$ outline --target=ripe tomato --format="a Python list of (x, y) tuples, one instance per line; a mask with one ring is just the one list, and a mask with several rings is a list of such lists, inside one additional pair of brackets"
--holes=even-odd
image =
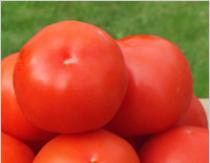
[(140, 163), (138, 156), (130, 144), (123, 139), (107, 131), (102, 130), (94, 132), (85, 134), (77, 135), (62, 135), (55, 138), (44, 146), (35, 158), (33, 163), (58, 163), (56, 162), (63, 163)]
[(140, 151), (140, 156), (143, 163), (208, 163), (208, 130), (204, 128), (194, 127), (182, 127), (178, 128), (172, 129), (164, 133), (157, 136), (153, 137), (150, 141), (146, 142)]
[(34, 157), (34, 155), (30, 148), (20, 141), (6, 134), (2, 133), (2, 137), (1, 152), (1, 163), (31, 163)]
[(112, 38), (107, 33), (95, 26), (85, 23), (77, 21), (64, 21), (46, 27), (39, 32), (23, 47), (15, 68), (14, 78), (14, 82), (17, 98), (22, 110), (26, 116), (31, 122), (39, 127), (50, 131), (62, 133), (75, 133), (87, 131), (102, 127), (110, 121), (118, 110), (127, 89), (127, 73), (120, 48)]
[(160, 37), (149, 35), (137, 35), (133, 36), (127, 37), (117, 41), (123, 52), (128, 71), (129, 71), (129, 81), (127, 93), (121, 108), (109, 125), (109, 128), (113, 131), (126, 136), (152, 134), (166, 129), (173, 125), (178, 119), (189, 107), (192, 95), (192, 78), (189, 65), (188, 65), (187, 61), (181, 51), (172, 43)]
[(193, 96), (191, 102), (190, 106), (186, 113), (183, 115), (182, 116), (178, 121), (175, 126), (179, 126), (188, 125), (201, 127), (208, 128), (208, 123), (207, 116), (203, 107), (199, 100), (196, 96)]
[(13, 74), (14, 68), (18, 55), (18, 53), (9, 56), (3, 59), (2, 64), (2, 90), (1, 88), (2, 94), (2, 130), (6, 133), (10, 134), (20, 139), (34, 141), (43, 139), (50, 135), (49, 133), (42, 130), (32, 125), (24, 116), (16, 100), (16, 96), (14, 91), (13, 82)]

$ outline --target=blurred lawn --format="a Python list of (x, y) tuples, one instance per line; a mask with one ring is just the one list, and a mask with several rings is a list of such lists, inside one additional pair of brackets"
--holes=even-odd
[(63, 20), (71, 19), (85, 21), (99, 26), (106, 30), (115, 38), (119, 38), (131, 34), (137, 34), (141, 33), (158, 35), (166, 38), (176, 43), (184, 53), (190, 63), (193, 74), (194, 84), (194, 88), (197, 96), (204, 97), (208, 97), (208, 2), (2, 2), (2, 57), (14, 52), (19, 51), (22, 45), (40, 29), (48, 24)]

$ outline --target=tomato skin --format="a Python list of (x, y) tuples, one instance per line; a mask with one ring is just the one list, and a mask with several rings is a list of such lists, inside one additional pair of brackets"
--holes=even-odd
[(1, 138), (2, 138), (1, 151), (1, 163), (31, 163), (34, 157), (34, 155), (30, 148), (20, 141), (4, 133), (2, 133)]
[(192, 126), (196, 126), (201, 127), (208, 128), (208, 123), (207, 114), (206, 116), (205, 110), (198, 98), (195, 96), (193, 96), (191, 102), (190, 106), (186, 113), (183, 115), (182, 116), (175, 125), (176, 127), (181, 126), (188, 125)]
[(152, 139), (145, 143), (139, 153), (142, 161), (142, 163), (167, 163), (171, 162), (176, 163), (208, 163), (208, 129), (196, 127), (190, 127), (184, 126), (186, 127), (175, 128), (153, 137)]
[(46, 27), (36, 34), (22, 49), (17, 63), (15, 68), (14, 79), (14, 83), (18, 101), (26, 117), (35, 125), (43, 129), (54, 132), (63, 133), (78, 133), (96, 129), (102, 127), (110, 121), (118, 110), (127, 89), (127, 73), (120, 48), (112, 38), (108, 34), (97, 27), (89, 24), (76, 21), (64, 21)]
[(85, 134), (73, 135), (62, 135), (58, 136), (45, 145), (38, 154), (35, 158), (33, 163), (55, 163), (59, 160), (60, 163), (86, 163), (84, 162), (91, 163), (98, 163), (96, 162), (105, 163), (140, 163), (138, 156), (130, 144), (126, 141), (120, 137), (107, 131), (103, 130), (91, 132)]
[(13, 84), (13, 77), (14, 67), (19, 54), (20, 53), (16, 53), (11, 55), (10, 55), (2, 60), (2, 90), (1, 88), (2, 94), (2, 129), (4, 132), (16, 137), (22, 140), (35, 141), (44, 139), (50, 135), (51, 134), (38, 128), (32, 125), (24, 116), (17, 102)]
[(124, 136), (146, 135), (156, 133), (165, 130), (175, 124), (178, 119), (189, 107), (192, 95), (192, 77), (189, 65), (180, 50), (172, 43), (160, 37), (149, 35), (137, 35), (135, 36), (129, 36), (117, 41), (122, 50), (129, 74), (128, 77), (128, 88), (127, 93), (120, 110), (111, 122), (109, 123), (108, 128), (115, 132)]

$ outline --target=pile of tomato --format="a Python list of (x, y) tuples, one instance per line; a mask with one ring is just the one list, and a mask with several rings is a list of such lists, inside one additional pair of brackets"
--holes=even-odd
[(108, 33), (98, 27), (87, 23), (76, 21), (63, 21), (45, 27), (37, 33), (16, 53), (10, 55), (2, 60), (2, 163), (136, 163), (208, 163), (208, 123), (205, 111), (198, 99), (194, 94), (192, 76), (188, 62), (179, 48), (174, 44), (163, 38), (151, 35), (131, 35), (115, 41)]

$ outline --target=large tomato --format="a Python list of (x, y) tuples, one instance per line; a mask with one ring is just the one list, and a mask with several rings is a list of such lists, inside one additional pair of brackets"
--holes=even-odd
[(20, 141), (6, 134), (2, 133), (1, 138), (2, 138), (1, 151), (1, 163), (32, 163), (33, 157), (34, 159), (34, 155), (33, 153), (30, 149), (30, 148)]
[(62, 135), (55, 138), (44, 146), (35, 158), (33, 163), (91, 163), (140, 163), (138, 156), (130, 144), (123, 139), (109, 132), (102, 130), (94, 132), (85, 134), (77, 135)]
[(127, 37), (117, 41), (123, 52), (129, 75), (127, 93), (121, 108), (109, 125), (109, 128), (113, 131), (123, 135), (140, 135), (156, 133), (166, 129), (173, 125), (178, 119), (189, 107), (192, 95), (192, 78), (189, 65), (188, 65), (187, 61), (181, 51), (172, 43), (160, 37), (149, 35), (138, 35)]
[(18, 55), (18, 53), (9, 56), (3, 59), (2, 64), (2, 90), (1, 88), (2, 94), (2, 130), (6, 133), (10, 134), (20, 139), (25, 140), (35, 141), (39, 140), (44, 139), (50, 135), (49, 133), (42, 130), (32, 125), (24, 116), (17, 102), (16, 97), (14, 90), (13, 83), (13, 74), (14, 68)]
[(157, 136), (154, 136), (150, 141), (146, 142), (140, 151), (140, 156), (143, 163), (208, 163), (208, 129), (196, 127), (182, 127), (178, 128), (172, 129), (168, 131)]
[(191, 102), (190, 106), (186, 113), (183, 115), (182, 116), (175, 125), (176, 126), (181, 126), (186, 125), (197, 126), (201, 127), (208, 128), (208, 122), (206, 113), (202, 105), (199, 100), (196, 96), (193, 96)]
[(14, 79), (14, 84), (18, 101), (27, 118), (34, 124), (39, 127), (50, 131), (62, 133), (75, 133), (87, 131), (102, 127), (110, 121), (118, 110), (127, 89), (127, 74), (121, 51), (119, 47), (113, 39), (105, 32), (96, 26), (77, 21), (64, 21), (46, 27), (36, 34), (31, 40), (26, 43), (22, 49), (15, 68)]

